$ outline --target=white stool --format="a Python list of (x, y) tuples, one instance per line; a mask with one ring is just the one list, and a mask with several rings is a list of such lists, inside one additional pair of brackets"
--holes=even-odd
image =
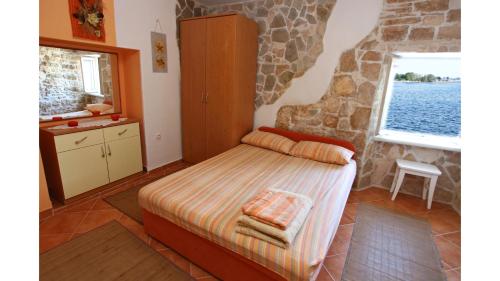
[(438, 176), (441, 175), (441, 171), (434, 165), (399, 159), (396, 159), (397, 167), (396, 172), (391, 188), (390, 192), (393, 192), (392, 199), (394, 201), (401, 187), (405, 174), (410, 174), (425, 177), (424, 185), (422, 195), (422, 197), (425, 201), (428, 192), (427, 205), (427, 209), (431, 208), (432, 201)]

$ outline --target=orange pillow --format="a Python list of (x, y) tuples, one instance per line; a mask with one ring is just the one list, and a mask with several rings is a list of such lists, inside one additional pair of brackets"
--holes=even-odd
[(352, 157), (354, 153), (350, 150), (343, 147), (331, 144), (309, 141), (299, 141), (293, 148), (290, 153), (292, 156), (309, 159), (321, 162), (344, 165), (347, 164)]
[(292, 147), (297, 143), (285, 137), (276, 134), (255, 130), (242, 138), (241, 142), (247, 144), (264, 148), (283, 153), (288, 155)]

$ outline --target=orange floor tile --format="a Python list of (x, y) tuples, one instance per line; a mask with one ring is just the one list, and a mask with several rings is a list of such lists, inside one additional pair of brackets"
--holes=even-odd
[[(440, 252), (445, 273), (450, 281), (460, 280), (460, 249), (461, 245), (460, 226), (460, 217), (450, 206), (434, 202), (430, 211), (425, 208), (425, 202), (419, 198), (399, 193), (395, 201), (391, 201), (388, 190), (370, 188), (362, 191), (353, 191), (350, 195), (339, 227), (317, 279), (319, 281), (340, 281), (353, 229), (357, 206), (362, 202), (368, 202), (383, 207), (428, 219), (432, 227), (436, 244)], [(61, 210), (55, 212), (55, 215), (40, 221), (40, 254), (112, 220), (116, 220), (149, 245), (190, 275), (197, 280), (216, 280), (215, 278), (180, 255), (150, 237), (144, 232), (142, 225), (131, 219), (98, 197), (65, 207)], [(149, 180), (160, 177), (176, 171), (171, 169), (165, 171), (161, 170), (155, 170), (155, 174), (145, 173)], [(129, 183), (129, 187), (134, 185)]]

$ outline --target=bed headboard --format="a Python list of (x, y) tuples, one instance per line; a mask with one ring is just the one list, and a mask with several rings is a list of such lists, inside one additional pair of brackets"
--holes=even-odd
[(341, 146), (354, 152), (356, 152), (356, 149), (353, 143), (345, 140), (335, 139), (337, 138), (328, 137), (313, 135), (297, 132), (287, 130), (278, 128), (274, 128), (263, 126), (258, 128), (258, 130), (272, 133), (280, 135), (288, 138), (296, 142), (301, 141), (312, 141), (319, 142)]

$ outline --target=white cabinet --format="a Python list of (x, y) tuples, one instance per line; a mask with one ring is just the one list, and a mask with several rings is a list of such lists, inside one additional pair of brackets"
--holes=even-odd
[(65, 134), (50, 136), (47, 129), (41, 130), (40, 140), (43, 160), (47, 175), (49, 188), (53, 196), (63, 202), (67, 199), (139, 172), (143, 170), (139, 123), (131, 123), (122, 125)]
[(139, 135), (106, 143), (107, 153), (107, 159), (109, 178), (111, 182), (125, 177), (132, 174), (136, 173), (142, 169), (142, 160), (140, 139)]
[(64, 193), (66, 199), (85, 192), (95, 188), (109, 183), (108, 171), (106, 159), (104, 151), (104, 144), (100, 144), (73, 150), (58, 153), (58, 161), (60, 169), (61, 178), (64, 189)]

